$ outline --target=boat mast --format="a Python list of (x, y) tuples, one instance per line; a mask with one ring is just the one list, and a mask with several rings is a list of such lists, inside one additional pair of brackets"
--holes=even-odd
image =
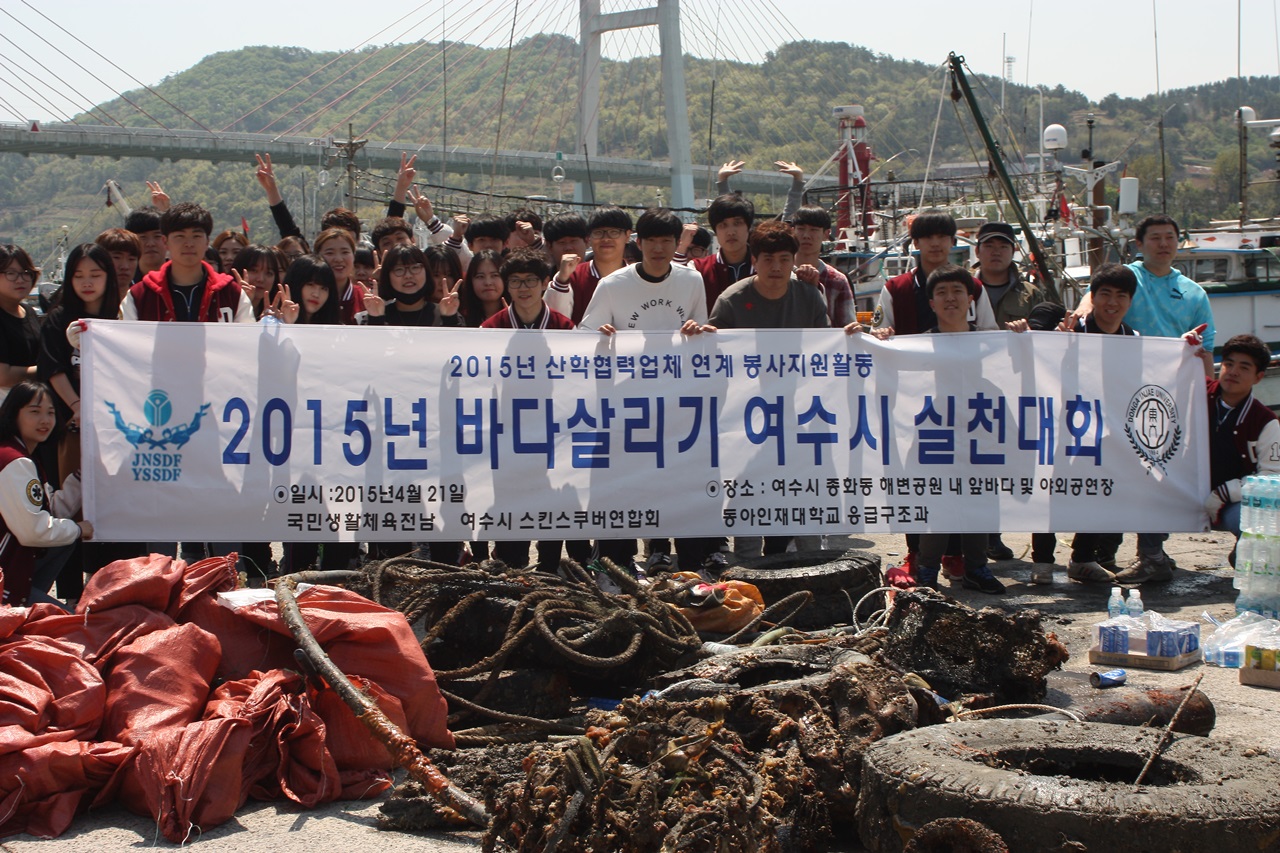
[(1026, 239), (1029, 251), (1050, 299), (1057, 300), (1056, 287), (1041, 245), (1032, 228), (1005, 165), (1000, 145), (994, 138), (981, 112), (963, 69), (964, 58), (952, 52), (948, 57), (953, 78), (962, 93), (984, 142), (992, 166), (1009, 201)]

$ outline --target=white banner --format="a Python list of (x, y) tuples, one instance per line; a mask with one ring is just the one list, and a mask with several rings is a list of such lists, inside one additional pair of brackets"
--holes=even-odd
[(1074, 334), (982, 332), (902, 337), (885, 342), (832, 330), (725, 331), (684, 339), (677, 333), (540, 332), (97, 321), (83, 336), (85, 512), (103, 539), (225, 541), (564, 539), (713, 535), (989, 531), (1175, 532), (1205, 529), (1202, 500), (1209, 490), (1202, 365), (1179, 340)]

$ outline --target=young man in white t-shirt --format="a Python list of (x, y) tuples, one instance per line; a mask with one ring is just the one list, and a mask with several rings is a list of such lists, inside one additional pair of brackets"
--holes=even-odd
[(675, 214), (665, 209), (649, 209), (636, 222), (636, 243), (642, 254), (641, 262), (615, 271), (600, 281), (579, 324), (580, 328), (597, 330), (607, 335), (622, 330), (658, 331), (677, 329), (688, 335), (701, 333), (708, 317), (702, 278), (695, 270), (671, 263), (684, 226)]
[[(675, 214), (665, 209), (650, 209), (640, 216), (635, 224), (636, 242), (642, 254), (641, 262), (620, 269), (600, 279), (578, 328), (596, 330), (607, 336), (625, 330), (658, 331), (679, 329), (684, 335), (696, 335), (713, 328), (706, 326), (707, 310), (703, 278), (695, 269), (672, 263), (684, 225)], [(676, 543), (684, 568), (695, 571), (706, 563), (709, 574), (717, 574), (725, 563), (718, 549), (722, 540), (718, 538), (678, 539)], [(651, 540), (649, 566), (662, 571), (670, 568), (668, 540)], [(608, 557), (621, 566), (621, 542), (605, 540), (597, 543), (600, 557)]]

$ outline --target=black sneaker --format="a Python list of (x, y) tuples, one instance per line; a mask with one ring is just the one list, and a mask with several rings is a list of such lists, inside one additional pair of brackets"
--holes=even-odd
[(995, 578), (989, 566), (984, 565), (976, 568), (967, 569), (962, 580), (962, 587), (991, 594), (1004, 594), (1005, 586)]
[(724, 553), (717, 551), (712, 553), (703, 560), (700, 569), (700, 573), (703, 577), (712, 582), (718, 581), (721, 573), (729, 567), (728, 559)]
[(1004, 544), (999, 535), (992, 535), (989, 539), (989, 544), (985, 553), (989, 559), (996, 562), (1013, 560), (1015, 555), (1011, 548)]

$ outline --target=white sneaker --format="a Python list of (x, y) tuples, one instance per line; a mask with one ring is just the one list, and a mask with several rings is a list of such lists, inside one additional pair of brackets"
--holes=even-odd
[(1031, 584), (1044, 585), (1053, 584), (1053, 575), (1054, 563), (1033, 563), (1030, 580)]

